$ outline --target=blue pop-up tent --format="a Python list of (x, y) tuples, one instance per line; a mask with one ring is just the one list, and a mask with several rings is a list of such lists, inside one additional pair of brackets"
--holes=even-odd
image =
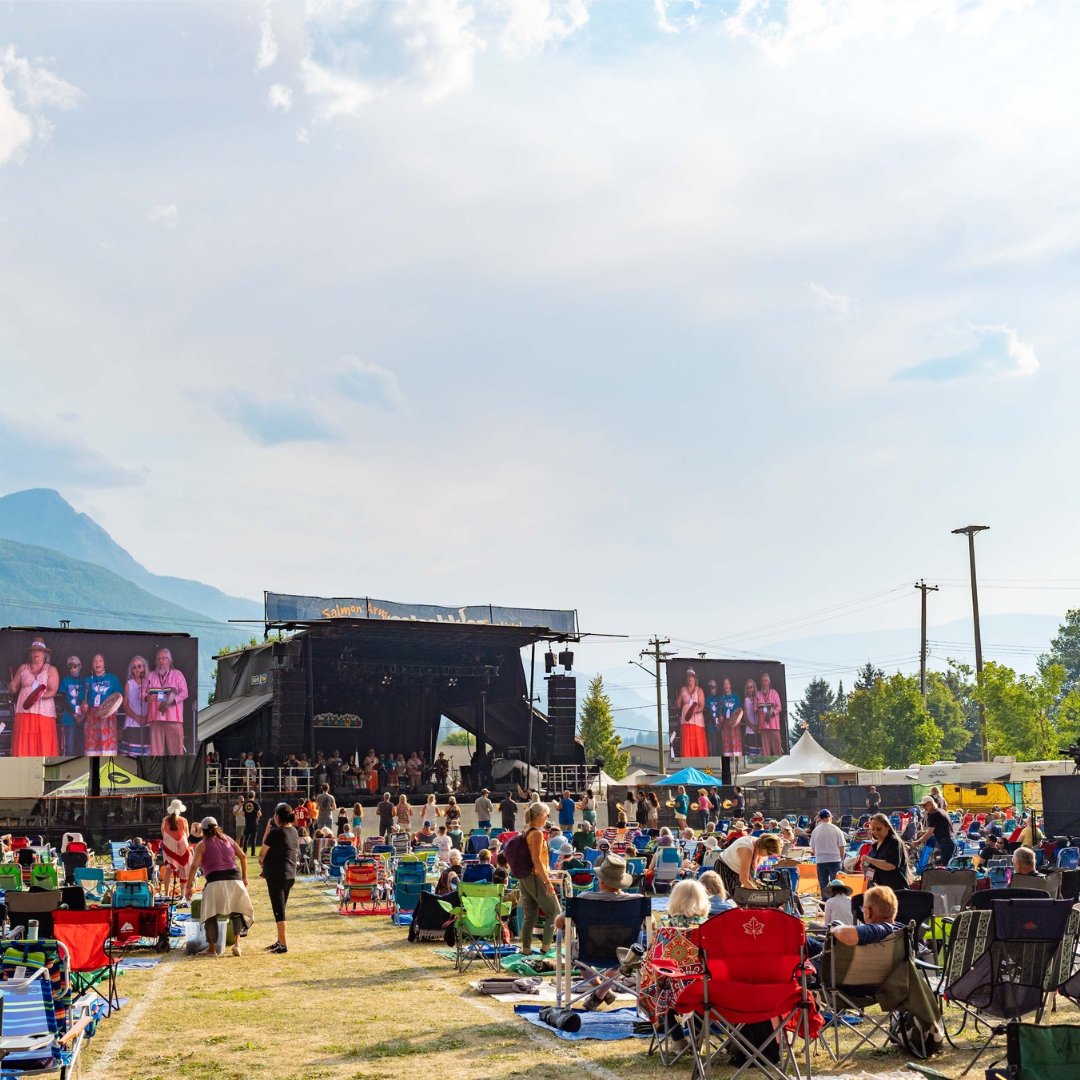
[(722, 780), (695, 768), (688, 767), (654, 783), (653, 786), (718, 786), (722, 785)]

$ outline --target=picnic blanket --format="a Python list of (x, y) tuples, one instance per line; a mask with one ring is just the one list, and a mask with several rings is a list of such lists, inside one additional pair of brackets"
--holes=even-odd
[[(556, 990), (552, 983), (544, 983), (535, 994), (529, 994), (512, 992), (486, 995), (493, 1001), (515, 1004), (520, 1003), (539, 1003), (545, 1005), (555, 1003), (557, 999)], [(632, 994), (616, 993), (616, 1000), (631, 1002), (635, 999)], [(479, 990), (479, 982), (474, 982), (469, 985), (474, 989)]]
[(542, 1006), (533, 1004), (520, 1004), (515, 1006), (515, 1013), (530, 1023), (562, 1040), (571, 1041), (593, 1040), (612, 1041), (634, 1038), (649, 1038), (650, 1034), (634, 1032), (634, 1026), (639, 1014), (636, 1008), (623, 1008), (606, 1011), (581, 1012), (581, 1029), (576, 1032), (559, 1031), (540, 1020), (539, 1013)]
[(122, 972), (132, 970), (151, 969), (157, 966), (160, 962), (160, 957), (126, 957), (120, 961), (117, 967), (117, 972)]

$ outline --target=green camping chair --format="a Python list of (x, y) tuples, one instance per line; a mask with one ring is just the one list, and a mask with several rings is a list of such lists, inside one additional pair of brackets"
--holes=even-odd
[(40, 862), (31, 867), (30, 886), (36, 888), (54, 890), (59, 887), (57, 867), (54, 863)]
[(510, 905), (503, 900), (504, 885), (460, 882), (458, 886), (458, 906), (443, 900), (438, 902), (449, 913), (453, 914), (456, 943), (455, 965), (458, 972), (465, 972), (473, 962), (479, 961), (498, 973), (500, 969), (500, 947), (503, 942), (503, 927), (501, 918), (509, 914)]
[(1014, 1023), (1007, 1026), (1007, 1067), (998, 1061), (987, 1070), (986, 1076), (998, 1080), (1073, 1080), (1080, 1072), (1080, 1025), (1057, 1025), (1047, 1026), (1035, 1024)]
[(13, 863), (0, 864), (0, 891), (8, 892), (11, 891), (21, 891), (23, 888), (23, 883), (21, 867), (17, 864)]

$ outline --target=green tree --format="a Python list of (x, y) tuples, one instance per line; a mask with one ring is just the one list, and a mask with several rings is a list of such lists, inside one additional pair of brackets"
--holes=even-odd
[(620, 739), (616, 732), (612, 705), (604, 690), (602, 676), (597, 674), (590, 682), (588, 692), (583, 702), (579, 722), (578, 733), (584, 744), (587, 760), (602, 758), (606, 772), (615, 779), (622, 779), (628, 773), (629, 753), (620, 751)]
[(897, 674), (875, 680), (868, 686), (857, 687), (848, 695), (846, 713), (828, 715), (825, 725), (836, 740), (838, 754), (863, 768), (905, 768), (913, 763), (934, 760), (940, 753), (942, 735), (921, 696), (917, 680), (913, 677)]
[(984, 667), (981, 686), (975, 697), (983, 703), (985, 710), (989, 755), (1012, 755), (1021, 760), (1040, 760), (1056, 757), (1063, 736), (1075, 722), (1077, 692), (1062, 694), (1067, 672), (1061, 664), (1049, 663), (1035, 676), (1019, 675), (1012, 669), (995, 662), (988, 662)]
[(1039, 657), (1038, 668), (1040, 674), (1053, 664), (1058, 664), (1063, 668), (1064, 674), (1062, 689), (1063, 695), (1080, 689), (1080, 610), (1072, 609), (1067, 612), (1064, 621), (1060, 624), (1057, 635), (1051, 640), (1049, 652)]
[[(973, 735), (968, 723), (968, 717), (964, 701), (959, 698), (945, 676), (937, 672), (928, 672), (927, 677), (927, 708), (939, 729), (942, 737), (940, 753), (945, 760), (965, 760), (964, 755), (972, 743)], [(978, 758), (978, 748), (976, 744), (974, 757)], [(973, 703), (977, 717), (977, 703)]]
[(443, 741), (443, 745), (452, 746), (467, 746), (471, 745), (471, 737), (470, 733), (462, 729), (458, 729), (449, 731)]
[(843, 680), (839, 680), (838, 687), (836, 694), (834, 709), (837, 713), (842, 713), (846, 712), (847, 695), (844, 690)]
[(940, 673), (935, 673), (935, 677), (940, 678), (960, 704), (964, 715), (964, 724), (969, 736), (967, 744), (956, 752), (955, 760), (962, 762), (981, 760), (981, 748), (979, 730), (979, 712), (974, 669), (968, 664), (950, 658), (947, 663), (947, 671)]
[[(813, 680), (808, 684), (803, 698), (795, 707), (795, 714), (799, 722), (799, 727), (805, 727), (820, 744), (825, 746), (828, 738), (822, 718), (836, 709), (836, 698), (827, 680), (819, 678)], [(797, 732), (792, 732), (792, 742), (798, 737)]]
[(865, 665), (857, 671), (857, 676), (853, 690), (863, 690), (868, 689), (885, 678), (883, 669), (874, 667), (871, 661), (867, 661)]

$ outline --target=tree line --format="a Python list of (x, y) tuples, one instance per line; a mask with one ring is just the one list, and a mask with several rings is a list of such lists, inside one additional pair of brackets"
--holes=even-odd
[(1035, 675), (1022, 675), (1002, 663), (986, 662), (980, 687), (971, 666), (949, 659), (944, 671), (927, 672), (925, 701), (917, 677), (898, 673), (889, 676), (869, 662), (859, 670), (851, 690), (845, 693), (842, 680), (835, 693), (826, 679), (813, 679), (794, 711), (793, 741), (805, 729), (828, 751), (864, 769), (901, 768), (936, 760), (979, 761), (979, 704), (985, 709), (989, 757), (1008, 754), (1020, 760), (1060, 759), (1064, 747), (1080, 740), (1080, 610), (1069, 610), (1048, 650), (1038, 658)]

